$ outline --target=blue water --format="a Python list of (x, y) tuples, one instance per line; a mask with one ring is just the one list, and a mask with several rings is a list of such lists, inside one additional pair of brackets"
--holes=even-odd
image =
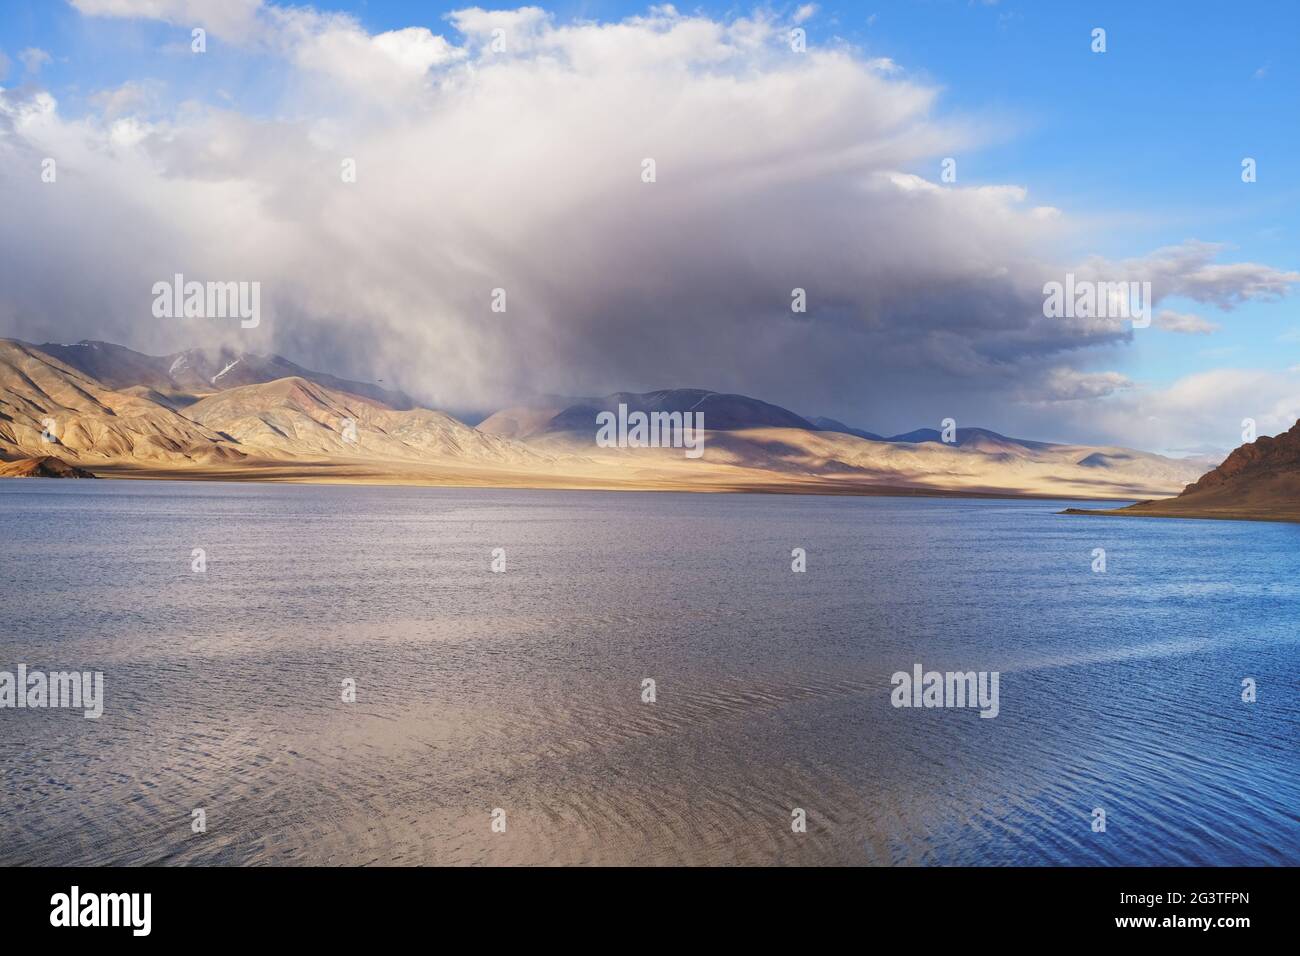
[[(195, 483), (30, 481), (0, 482), (0, 669), (102, 670), (107, 703), (99, 721), (65, 710), (0, 710), (0, 864), (211, 863), (346, 863), (1300, 864), (1300, 699), (1300, 525), (1058, 516), (1067, 502), (562, 492)], [(891, 673), (924, 669), (1000, 672), (999, 716), (981, 720), (976, 709), (891, 707)], [(794, 547), (807, 549), (807, 573), (790, 571)], [(506, 572), (491, 571), (493, 548), (505, 548)], [(206, 550), (206, 572), (191, 571), (193, 548)], [(1245, 677), (1257, 682), (1257, 702), (1241, 701)], [(794, 809), (806, 812), (807, 833), (791, 832)], [(1091, 570), (1096, 547), (1106, 548), (1107, 572)], [(655, 680), (656, 702), (642, 702), (643, 679)], [(357, 701), (342, 701), (343, 680), (356, 681)], [(1106, 811), (1106, 832), (1092, 831), (1094, 809)], [(505, 833), (491, 830), (493, 810), (504, 810)], [(190, 827), (201, 807), (207, 832)]]

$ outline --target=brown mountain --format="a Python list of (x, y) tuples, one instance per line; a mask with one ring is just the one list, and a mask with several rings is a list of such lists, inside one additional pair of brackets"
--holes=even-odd
[(1085, 511), (1070, 509), (1068, 513), (1104, 515), (1295, 521), (1300, 522), (1300, 420), (1287, 431), (1274, 437), (1262, 437), (1233, 451), (1220, 465), (1189, 485), (1176, 497), (1160, 500), (1143, 501), (1129, 507), (1110, 511)]
[(421, 408), (394, 410), (381, 403), (349, 393), (335, 391), (297, 376), (269, 382), (228, 389), (207, 397), (184, 409), (187, 417), (237, 442), (243, 450), (270, 458), (363, 459), (385, 461), (420, 461), (456, 459), (514, 467), (543, 465), (544, 456), (516, 442), (477, 430), (442, 412)]
[(129, 390), (118, 391), (28, 344), (0, 338), (0, 458), (10, 461), (52, 455), (93, 470), (97, 464), (125, 461), (166, 465), (210, 465), (239, 461), (246, 453), (214, 431), (145, 396)]
[(304, 368), (278, 355), (263, 355), (229, 349), (191, 349), (163, 356), (151, 356), (111, 343), (83, 339), (75, 344), (46, 343), (35, 348), (112, 389), (123, 390), (135, 388), (159, 397), (174, 407), (183, 407), (198, 398), (228, 389), (294, 377), (305, 379), (332, 390), (362, 397), (394, 409), (411, 409), (415, 405), (407, 395), (372, 384), (348, 380)]

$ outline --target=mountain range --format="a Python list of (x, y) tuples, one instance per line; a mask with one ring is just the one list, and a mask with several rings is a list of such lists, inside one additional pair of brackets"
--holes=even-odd
[(112, 343), (83, 340), (71, 345), (47, 343), (34, 348), (112, 389), (144, 389), (183, 405), (194, 396), (291, 377), (301, 377), (324, 387), (372, 399), (398, 411), (413, 408), (414, 404), (408, 396), (370, 384), (346, 380), (305, 369), (279, 356), (264, 356), (228, 349), (192, 349), (160, 357), (149, 356)]
[[(293, 480), (664, 490), (1011, 495), (1127, 499), (1172, 495), (1206, 471), (1207, 462), (1173, 459), (1133, 449), (1071, 445), (1015, 439), (981, 428), (957, 428), (954, 443), (944, 443), (938, 430), (922, 429), (886, 438), (824, 417), (807, 417), (752, 397), (688, 388), (547, 401), (499, 410), (473, 427), (443, 412), (423, 407), (399, 392), (306, 369), (284, 358), (226, 350), (192, 350), (156, 357), (106, 342), (37, 345), (0, 338), (0, 459), (11, 464), (49, 457), (100, 476)], [(621, 407), (644, 412), (702, 412), (705, 425), (705, 455), (693, 460), (674, 448), (602, 448), (595, 443), (596, 415)], [(47, 461), (37, 473), (56, 471)]]

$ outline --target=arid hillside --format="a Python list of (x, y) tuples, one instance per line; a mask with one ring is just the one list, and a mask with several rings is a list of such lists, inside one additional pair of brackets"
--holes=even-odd
[[(691, 388), (617, 394), (567, 405), (506, 408), (474, 428), (443, 412), (420, 407), (396, 392), (303, 369), (278, 356), (190, 351), (156, 358), (103, 342), (47, 347), (0, 339), (0, 460), (12, 462), (52, 456), (75, 468), (106, 476), (246, 480), (332, 481), (663, 490), (1011, 495), (1122, 499), (1171, 494), (1201, 475), (1202, 465), (1133, 450), (1024, 441), (977, 428), (960, 428), (951, 444), (927, 428), (885, 440), (827, 419), (812, 420), (758, 399)], [(649, 412), (702, 414), (705, 427), (703, 456), (687, 457), (681, 448), (601, 447), (596, 442), (596, 416), (621, 406)]]

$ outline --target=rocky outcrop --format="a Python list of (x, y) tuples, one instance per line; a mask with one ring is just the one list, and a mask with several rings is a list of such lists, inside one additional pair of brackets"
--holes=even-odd
[(43, 456), (10, 462), (0, 463), (0, 477), (15, 478), (60, 478), (93, 479), (97, 477), (90, 472), (72, 465), (55, 456)]
[(1300, 420), (1287, 431), (1274, 437), (1262, 437), (1233, 451), (1221, 464), (1190, 484), (1177, 497), (1142, 502), (1125, 508), (1105, 511), (1070, 509), (1065, 513), (1114, 516), (1202, 518), (1300, 522), (1300, 425)]

